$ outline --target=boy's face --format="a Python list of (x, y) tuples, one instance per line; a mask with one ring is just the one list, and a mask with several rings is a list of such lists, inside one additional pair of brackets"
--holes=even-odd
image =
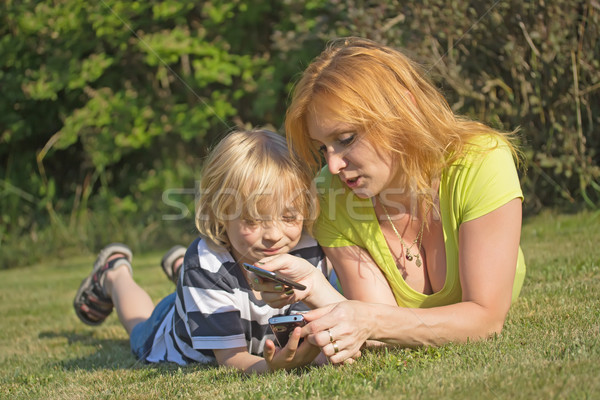
[(266, 257), (281, 254), (287, 253), (297, 245), (301, 237), (303, 226), (303, 217), (299, 213), (292, 211), (288, 211), (281, 216), (275, 217), (265, 220), (249, 220), (241, 218), (232, 219), (226, 223), (226, 229), (229, 240), (232, 246), (232, 253), (237, 262), (253, 264), (258, 261)]

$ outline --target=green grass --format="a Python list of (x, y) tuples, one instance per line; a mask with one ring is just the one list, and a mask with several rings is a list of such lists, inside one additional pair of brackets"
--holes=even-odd
[[(76, 399), (162, 399), (166, 398), (191, 399), (266, 399), (319, 398), (323, 399), (460, 398), (492, 399), (503, 398), (599, 398), (600, 318), (600, 213), (587, 212), (574, 215), (543, 214), (525, 222), (521, 240), (529, 268), (520, 300), (512, 307), (502, 335), (483, 342), (412, 350), (400, 349), (383, 349), (365, 352), (356, 364), (339, 368), (330, 366), (249, 377), (222, 368), (195, 366), (182, 368), (172, 365), (145, 365), (138, 363), (130, 353), (126, 334), (113, 314), (101, 327), (93, 328), (80, 323), (72, 309), (71, 302), (80, 281), (89, 270), (94, 256), (84, 256), (22, 268), (0, 271), (0, 398), (31, 399), (41, 398)], [(138, 255), (134, 260), (135, 277), (157, 302), (172, 289), (158, 265), (161, 253)]]

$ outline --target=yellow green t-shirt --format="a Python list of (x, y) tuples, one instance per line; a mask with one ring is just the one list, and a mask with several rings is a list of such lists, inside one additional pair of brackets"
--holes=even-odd
[[(445, 242), (447, 272), (445, 284), (440, 291), (430, 295), (426, 295), (414, 290), (406, 283), (397, 267), (383, 235), (376, 217), (371, 199), (360, 199), (325, 167), (315, 179), (320, 199), (321, 211), (315, 227), (315, 237), (322, 247), (358, 246), (367, 250), (376, 263), (381, 268), (394, 294), (399, 306), (414, 308), (426, 308), (453, 304), (461, 301), (462, 295), (458, 268), (459, 228), (462, 223), (478, 218), (494, 210), (515, 198), (523, 198), (518, 176), (512, 154), (508, 146), (504, 143), (488, 136), (482, 136), (474, 142), (465, 156), (444, 170), (441, 176), (439, 189), (440, 211)], [(512, 296), (513, 303), (517, 298), (523, 283), (526, 269), (522, 252), (520, 248), (518, 258)]]

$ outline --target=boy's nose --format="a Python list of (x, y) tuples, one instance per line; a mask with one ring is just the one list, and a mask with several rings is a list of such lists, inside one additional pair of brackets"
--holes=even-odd
[(275, 243), (279, 241), (283, 236), (283, 232), (280, 223), (277, 221), (271, 221), (271, 223), (267, 224), (264, 229), (263, 234), (263, 238), (268, 241)]

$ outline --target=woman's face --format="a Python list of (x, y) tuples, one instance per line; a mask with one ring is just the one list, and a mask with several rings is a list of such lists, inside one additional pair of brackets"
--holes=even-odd
[(307, 114), (307, 121), (309, 134), (315, 145), (324, 156), (330, 172), (334, 175), (338, 175), (341, 180), (360, 198), (368, 198), (378, 195), (385, 189), (389, 189), (394, 175), (394, 171), (391, 153), (387, 151), (377, 151), (373, 145), (365, 137), (363, 133), (358, 133), (353, 126), (340, 120), (339, 114), (332, 111), (333, 105), (321, 98), (316, 98), (313, 104), (312, 111)]

